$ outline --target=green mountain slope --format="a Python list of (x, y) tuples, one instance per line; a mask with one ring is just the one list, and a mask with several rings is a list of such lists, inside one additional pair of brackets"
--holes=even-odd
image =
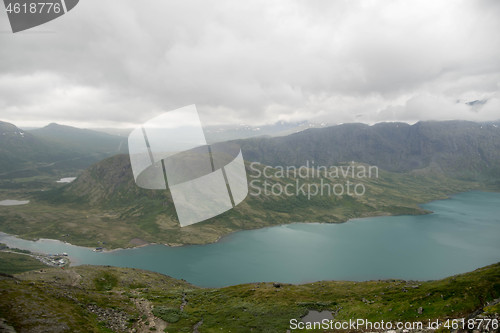
[[(0, 230), (26, 238), (52, 238), (65, 240), (75, 244), (89, 246), (101, 246), (101, 242), (106, 242), (107, 248), (135, 246), (131, 240), (139, 238), (148, 242), (167, 243), (171, 245), (186, 244), (202, 244), (216, 241), (222, 236), (232, 232), (294, 222), (323, 222), (336, 223), (359, 217), (402, 214), (426, 214), (417, 204), (446, 197), (447, 194), (478, 188), (476, 183), (459, 181), (441, 176), (415, 173), (395, 173), (379, 170), (379, 177), (358, 179), (325, 177), (304, 179), (292, 174), (282, 178), (266, 178), (262, 173), (264, 166), (247, 165), (248, 181), (250, 188), (248, 197), (235, 208), (209, 220), (186, 227), (180, 228), (173, 202), (168, 191), (157, 191), (141, 189), (134, 183), (128, 155), (118, 155), (100, 162), (89, 168), (73, 183), (49, 191), (25, 193), (31, 201), (28, 205), (5, 207), (0, 211)], [(308, 196), (312, 191), (289, 196), (284, 193), (277, 195), (264, 192), (264, 184), (271, 186), (284, 186), (288, 184), (313, 187), (321, 183), (345, 185), (347, 181), (364, 186), (366, 194), (359, 196), (345, 193), (341, 195), (329, 194)], [(341, 167), (363, 166), (359, 164), (345, 164)]]
[(441, 280), (425, 282), (394, 280), (359, 282), (325, 281), (300, 285), (291, 285), (274, 283), (255, 283), (216, 289), (197, 288), (185, 282), (155, 273), (134, 269), (91, 266), (80, 266), (63, 270), (59, 269), (48, 269), (20, 274), (15, 277), (0, 275), (0, 318), (20, 332), (64, 331), (79, 332), (128, 332), (133, 329), (142, 332), (151, 331), (182, 332), (284, 332), (290, 328), (290, 320), (302, 318), (310, 310), (333, 312), (335, 322), (361, 318), (371, 321), (409, 322), (452, 319), (459, 318), (475, 319), (498, 318), (500, 291), (500, 263), (470, 272)]

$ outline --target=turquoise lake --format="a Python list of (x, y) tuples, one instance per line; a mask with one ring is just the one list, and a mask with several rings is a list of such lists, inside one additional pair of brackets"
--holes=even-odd
[(0, 241), (10, 246), (46, 253), (68, 253), (74, 264), (108, 265), (139, 268), (159, 272), (203, 287), (217, 287), (251, 282), (276, 281), (287, 283), (302, 283), (323, 280), (367, 280), (393, 278), (417, 280), (437, 279), (468, 271), (500, 261), (500, 194), (474, 191), (454, 195), (449, 199), (431, 202), (421, 206), (435, 213), (426, 215), (362, 218), (340, 224), (300, 223), (234, 233), (213, 244), (197, 246), (169, 247), (162, 245), (151, 245), (139, 248), (97, 253), (92, 250), (52, 240), (27, 241), (0, 233)]

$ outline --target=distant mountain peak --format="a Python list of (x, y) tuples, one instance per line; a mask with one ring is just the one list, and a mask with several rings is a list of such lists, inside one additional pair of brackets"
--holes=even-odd
[(51, 123), (50, 123), (44, 127), (40, 128), (42, 129), (36, 129), (39, 130), (49, 129), (52, 130), (75, 130), (79, 131), (84, 130), (79, 128), (70, 126), (68, 125), (64, 125), (53, 122)]
[(0, 135), (3, 136), (18, 136), (24, 139), (25, 133), (26, 132), (22, 130), (13, 124), (6, 122), (0, 121)]

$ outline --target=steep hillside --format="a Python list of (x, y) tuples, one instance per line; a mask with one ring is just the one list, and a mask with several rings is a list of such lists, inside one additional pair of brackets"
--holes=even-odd
[(319, 129), (311, 129), (284, 137), (251, 139), (239, 141), (246, 160), (259, 162), (269, 165), (302, 165), (309, 161), (313, 161), (318, 165), (334, 165), (343, 161), (354, 161), (376, 165), (385, 170), (397, 172), (407, 172), (411, 170), (428, 168), (442, 172), (450, 176), (468, 179), (486, 179), (490, 181), (500, 181), (500, 126), (494, 123), (485, 124), (462, 121), (446, 121), (444, 122), (421, 122), (411, 125), (404, 123), (381, 123), (371, 126), (363, 124), (347, 124)]

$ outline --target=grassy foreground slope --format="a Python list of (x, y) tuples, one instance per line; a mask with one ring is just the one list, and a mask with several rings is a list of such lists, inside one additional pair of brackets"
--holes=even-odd
[[(338, 223), (354, 218), (384, 215), (419, 214), (426, 213), (417, 204), (444, 198), (449, 194), (481, 187), (478, 183), (461, 181), (428, 171), (403, 173), (387, 172), (380, 169), (377, 177), (362, 178), (349, 176), (336, 178), (320, 177), (301, 178), (293, 174), (282, 177), (267, 178), (259, 174), (265, 166), (251, 167), (247, 164), (248, 182), (250, 186), (250, 192), (246, 199), (234, 209), (203, 222), (182, 228), (179, 224), (171, 196), (168, 191), (143, 190), (134, 183), (128, 155), (118, 155), (100, 162), (87, 169), (74, 183), (48, 191), (39, 191), (27, 188), (23, 195), (32, 201), (27, 205), (4, 207), (0, 210), (0, 230), (26, 239), (47, 238), (64, 240), (76, 245), (91, 246), (101, 246), (104, 241), (107, 248), (128, 247), (146, 242), (167, 243), (171, 245), (192, 244), (203, 244), (217, 241), (221, 237), (232, 232), (295, 222), (315, 222)], [(361, 184), (366, 188), (363, 196), (349, 195), (311, 195), (298, 191), (297, 195), (288, 196), (284, 193), (280, 195), (264, 194), (264, 181), (270, 185), (278, 185), (282, 188), (288, 184), (292, 184), (292, 192), (299, 188), (296, 183), (314, 186), (321, 182), (345, 186), (346, 182)], [(359, 167), (363, 164), (343, 163), (339, 167)], [(274, 174), (277, 169), (269, 169), (267, 175)], [(256, 187), (262, 191), (260, 195), (251, 195), (257, 193)], [(19, 198), (23, 193), (16, 193)]]
[(310, 310), (325, 310), (333, 313), (335, 320), (347, 320), (351, 318), (363, 318), (373, 321), (422, 321), (430, 319), (463, 318), (473, 313), (490, 312), (499, 312), (498, 305), (492, 305), (500, 296), (500, 263), (471, 272), (436, 281), (422, 282), (394, 280), (359, 282), (325, 281), (300, 285), (288, 285), (268, 283), (255, 283), (215, 289), (197, 288), (187, 283), (160, 274), (134, 269), (93, 266), (80, 266), (64, 270), (52, 268), (20, 274), (14, 277), (0, 276), (0, 318), (4, 318), (8, 324), (23, 332), (61, 331), (82, 332), (129, 332), (133, 330), (140, 332), (154, 331), (179, 332), (285, 332), (289, 327), (289, 319), (299, 319)]

